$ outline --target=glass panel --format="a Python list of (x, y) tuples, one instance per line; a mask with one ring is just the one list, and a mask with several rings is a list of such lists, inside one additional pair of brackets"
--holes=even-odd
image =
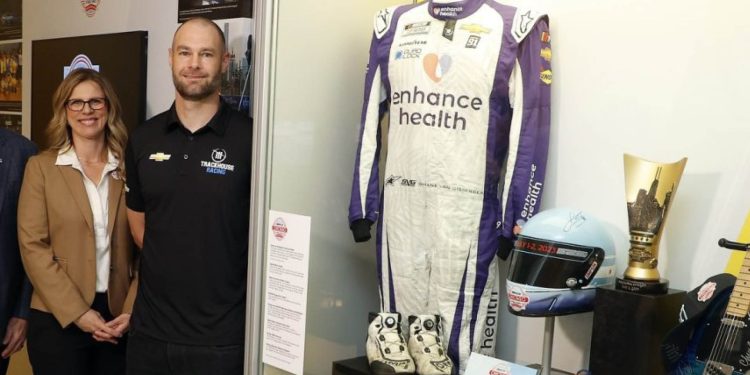
[[(355, 244), (348, 227), (348, 206), (362, 103), (364, 79), (374, 15), (377, 10), (404, 1), (321, 1), (277, 0), (276, 48), (271, 52), (275, 62), (270, 130), (271, 136), (270, 209), (312, 216), (312, 224), (309, 285), (308, 290), (305, 354), (305, 374), (330, 374), (332, 361), (364, 355), (368, 311), (378, 311), (379, 301), (375, 271), (374, 240), (364, 244)], [(271, 374), (284, 372), (265, 365), (262, 372)]]

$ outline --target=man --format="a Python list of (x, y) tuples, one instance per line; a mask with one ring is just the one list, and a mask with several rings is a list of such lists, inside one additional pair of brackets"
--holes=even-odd
[(213, 22), (204, 18), (194, 18), (181, 25), (175, 33), (169, 55), (175, 91), (175, 101), (170, 109), (152, 118), (132, 133), (126, 155), (128, 219), (137, 245), (142, 248), (139, 288), (134, 308), (127, 363), (129, 374), (241, 374), (243, 370), (245, 309), (251, 158), (251, 119), (231, 109), (219, 96), (220, 76), (227, 69), (228, 57), (222, 32)]
[(27, 159), (36, 153), (36, 146), (24, 137), (0, 127), (0, 337), (3, 338), (0, 347), (0, 375), (5, 375), (9, 362), (9, 357), (23, 347), (26, 337), (27, 323), (32, 287), (24, 271), (20, 257), (17, 236), (17, 206), (23, 173)]

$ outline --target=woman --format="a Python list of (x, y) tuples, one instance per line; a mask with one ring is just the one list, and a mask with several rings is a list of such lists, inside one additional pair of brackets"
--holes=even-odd
[(18, 215), (18, 234), (22, 259), (29, 278), (34, 288), (29, 319), (28, 350), (31, 364), (36, 375), (57, 374), (125, 374), (125, 347), (123, 333), (127, 331), (136, 289), (134, 266), (135, 253), (128, 227), (124, 198), (123, 159), (127, 133), (120, 115), (120, 104), (111, 84), (98, 72), (87, 69), (78, 69), (71, 72), (58, 87), (53, 97), (53, 117), (49, 123), (50, 149), (30, 159), (27, 164), (19, 200)]

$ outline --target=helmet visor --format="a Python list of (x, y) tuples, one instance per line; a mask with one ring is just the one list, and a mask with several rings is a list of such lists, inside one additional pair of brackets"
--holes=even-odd
[(589, 247), (537, 239), (520, 235), (516, 241), (511, 257), (508, 279), (516, 283), (539, 287), (560, 289), (565, 288), (577, 289), (587, 286), (601, 266), (605, 256), (604, 250), (597, 247)]

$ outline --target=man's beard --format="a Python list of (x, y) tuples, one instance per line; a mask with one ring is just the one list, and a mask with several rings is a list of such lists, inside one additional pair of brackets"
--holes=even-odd
[(173, 82), (176, 89), (182, 98), (192, 101), (200, 101), (210, 96), (219, 90), (221, 82), (221, 75), (219, 74), (215, 75), (211, 81), (205, 84), (201, 84), (193, 87), (179, 80), (179, 77), (177, 73), (173, 73)]

